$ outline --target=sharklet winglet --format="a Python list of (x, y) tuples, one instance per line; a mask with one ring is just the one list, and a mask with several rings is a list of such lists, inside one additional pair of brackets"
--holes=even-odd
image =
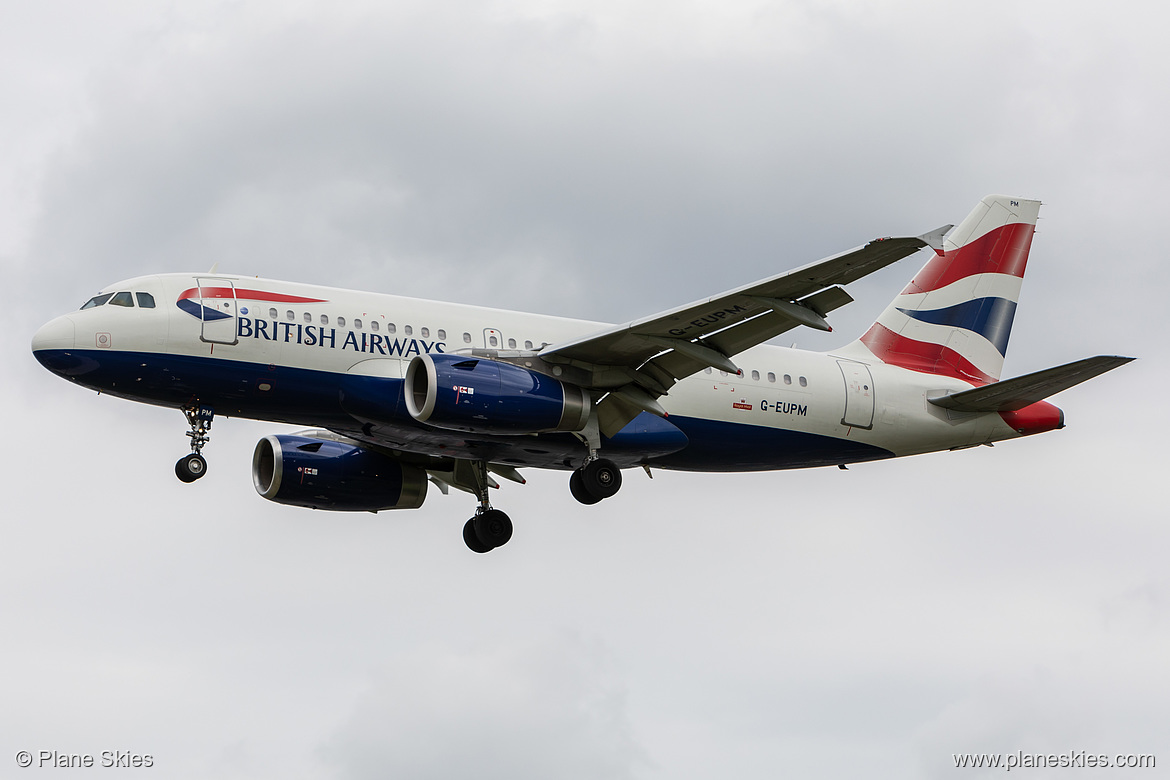
[(946, 225), (917, 237), (937, 252), (943, 252), (943, 242), (946, 235), (953, 229), (954, 225)]

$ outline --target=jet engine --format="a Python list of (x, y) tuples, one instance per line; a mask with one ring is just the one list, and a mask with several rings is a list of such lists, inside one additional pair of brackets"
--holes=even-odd
[(439, 353), (417, 355), (408, 366), (405, 379), (405, 403), (410, 415), (417, 421), (441, 428), (479, 433), (522, 434), (556, 431), (579, 431), (585, 428), (590, 412), (590, 396), (584, 389), (560, 381), (550, 376), (508, 363), (481, 358)]
[(338, 511), (372, 511), (419, 508), (426, 497), (428, 482), (426, 471), (401, 463), (378, 452), (344, 442), (294, 435), (271, 435), (259, 440), (254, 452), (252, 472), (255, 489), (264, 498), (287, 505)]

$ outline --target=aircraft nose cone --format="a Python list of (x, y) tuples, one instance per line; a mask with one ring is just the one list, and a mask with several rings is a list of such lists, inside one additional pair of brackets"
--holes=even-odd
[(73, 349), (75, 345), (75, 324), (69, 316), (61, 316), (52, 320), (40, 328), (34, 335), (32, 341), (32, 351), (36, 353), (49, 350)]

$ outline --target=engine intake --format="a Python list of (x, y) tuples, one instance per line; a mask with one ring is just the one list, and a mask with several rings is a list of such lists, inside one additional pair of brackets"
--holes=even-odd
[(417, 421), (441, 428), (481, 433), (514, 434), (583, 430), (590, 416), (590, 397), (584, 389), (564, 383), (550, 376), (508, 363), (488, 359), (440, 353), (418, 355), (409, 364), (405, 379), (405, 402), (410, 415)]
[(252, 472), (255, 488), (262, 497), (282, 504), (338, 511), (372, 511), (419, 508), (425, 500), (428, 483), (426, 472), (422, 469), (403, 464), (380, 453), (347, 443), (295, 435), (270, 435), (260, 440), (254, 450)]

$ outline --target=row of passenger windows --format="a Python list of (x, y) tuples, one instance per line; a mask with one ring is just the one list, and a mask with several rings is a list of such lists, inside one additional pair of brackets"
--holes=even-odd
[[(353, 318), (349, 325), (356, 330), (362, 330), (367, 327), (372, 332), (381, 332), (383, 325), (376, 319), (364, 321), (360, 318)], [(494, 348), (502, 348), (502, 337), (490, 333), (487, 338), (488, 346)], [(418, 331), (419, 337), (425, 339), (431, 338), (431, 330), (427, 327), (421, 327)], [(447, 336), (445, 329), (440, 328), (435, 331), (435, 339), (446, 342)], [(396, 323), (385, 323), (385, 333), (392, 335), (397, 333)], [(343, 316), (337, 316), (333, 323), (338, 327), (345, 328), (348, 320)], [(296, 312), (290, 309), (285, 312), (285, 319), (291, 323), (297, 320)], [(321, 313), (318, 317), (320, 325), (329, 325), (331, 321), (329, 315)], [(414, 336), (414, 328), (410, 325), (403, 325), (403, 336)], [(309, 312), (302, 312), (301, 317), (305, 323), (313, 323), (313, 315)], [(518, 341), (510, 337), (507, 341), (507, 349), (518, 349)], [(278, 320), (280, 315), (276, 308), (270, 308), (268, 314), (271, 319)], [(463, 332), (462, 339), (465, 344), (472, 344), (471, 332)], [(534, 349), (533, 342), (525, 339), (523, 349), (528, 350)]]
[(155, 302), (152, 294), (141, 292), (119, 291), (121, 292), (103, 294), (93, 297), (82, 306), (81, 310), (89, 309), (108, 304), (113, 306), (134, 307), (136, 297), (138, 308), (155, 308)]
[[(793, 384), (793, 376), (785, 373), (782, 377), (782, 382), (787, 385)], [(769, 383), (777, 383), (777, 375), (773, 372), (768, 372), (766, 376)], [(757, 370), (751, 370), (751, 379), (754, 381), (760, 381), (761, 377), (761, 373)], [(808, 383), (807, 378), (803, 376), (797, 377), (798, 382), (801, 387), (807, 387)], [(729, 374), (725, 371), (721, 370), (718, 372), (721, 377), (727, 377)], [(704, 370), (708, 374), (712, 373), (713, 369), (709, 367)]]
[[(378, 320), (369, 320), (367, 324), (361, 318), (354, 318), (350, 324), (355, 330), (362, 330), (368, 325), (369, 330), (373, 332), (381, 332), (382, 326)], [(385, 329), (388, 334), (397, 334), (397, 328), (394, 323), (385, 323)], [(346, 327), (347, 319), (343, 316), (337, 316), (334, 321), (337, 327)], [(419, 329), (419, 336), (423, 338), (431, 338), (430, 328), (424, 327)], [(320, 325), (330, 325), (330, 316), (322, 313), (319, 318)], [(304, 311), (302, 318), (305, 323), (313, 323), (313, 314)], [(291, 322), (296, 321), (296, 313), (289, 309), (284, 317)], [(445, 329), (438, 329), (435, 334), (438, 340), (446, 340), (446, 334)], [(274, 320), (279, 319), (278, 309), (269, 308), (269, 317)], [(414, 328), (407, 324), (403, 329), (404, 335), (410, 336), (414, 335)], [(469, 341), (470, 336), (466, 334)]]

